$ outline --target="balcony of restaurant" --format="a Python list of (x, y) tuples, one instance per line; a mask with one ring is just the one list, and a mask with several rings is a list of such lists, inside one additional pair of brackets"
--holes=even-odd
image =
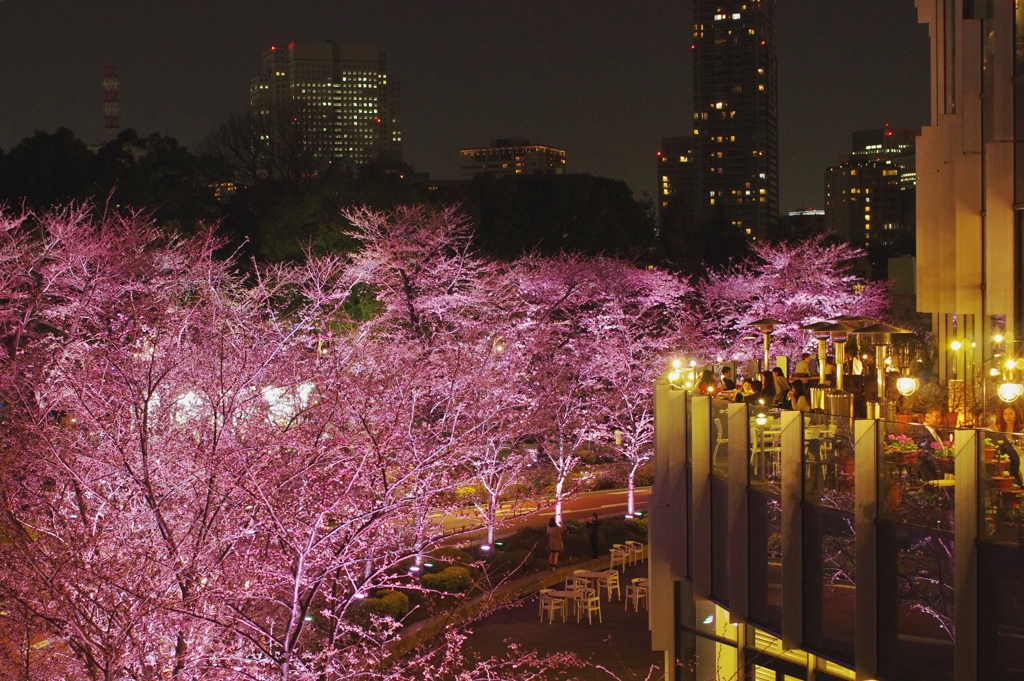
[(656, 388), (655, 482), (650, 501), (652, 604), (650, 621), (655, 649), (675, 661), (676, 679), (866, 679), (882, 681), (963, 681), (980, 678), (1024, 679), (1024, 495), (1009, 472), (1012, 466), (981, 430), (929, 431), (918, 425), (877, 419), (853, 419), (851, 405), (832, 405), (831, 413), (786, 411), (698, 396), (660, 381)]

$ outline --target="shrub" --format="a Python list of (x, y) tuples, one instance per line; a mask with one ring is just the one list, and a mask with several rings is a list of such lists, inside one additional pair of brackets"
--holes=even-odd
[(527, 560), (533, 557), (533, 552), (525, 548), (519, 548), (511, 550), (506, 550), (497, 554), (490, 565), (493, 571), (504, 574), (520, 568), (521, 565), (524, 570), (529, 570), (532, 560)]
[(369, 612), (382, 617), (389, 617), (397, 621), (409, 613), (410, 607), (409, 597), (400, 591), (390, 590), (382, 590), (377, 592), (375, 597), (365, 599), (362, 606)]
[(450, 566), (438, 573), (428, 574), (423, 575), (422, 579), (422, 583), (425, 588), (448, 593), (461, 593), (466, 591), (471, 585), (471, 578), (469, 569), (464, 567)]

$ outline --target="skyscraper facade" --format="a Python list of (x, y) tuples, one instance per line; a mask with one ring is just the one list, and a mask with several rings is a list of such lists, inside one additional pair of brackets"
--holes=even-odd
[(694, 0), (693, 82), (695, 147), (699, 163), (699, 217), (724, 222), (726, 226), (739, 229), (754, 239), (762, 238), (776, 221), (779, 211), (778, 182), (777, 65), (775, 41), (775, 0)]
[(920, 130), (886, 127), (853, 133), (853, 153), (841, 158), (840, 163), (827, 169), (825, 177), (826, 207), (825, 228), (842, 239), (863, 247), (880, 247), (896, 252), (911, 250), (916, 224), (916, 191), (915, 142)]
[(327, 43), (292, 43), (284, 48), (273, 47), (264, 54), (262, 73), (250, 83), (250, 100), (253, 111), (266, 135), (281, 134), (281, 120), (293, 122), (300, 146), (325, 166), (336, 160), (358, 165), (374, 161), (398, 164), (402, 159), (402, 141), (398, 85), (389, 77), (386, 53), (372, 46), (352, 46)]

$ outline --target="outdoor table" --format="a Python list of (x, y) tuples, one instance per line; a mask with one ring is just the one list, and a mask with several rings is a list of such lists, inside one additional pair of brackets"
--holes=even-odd
[(574, 575), (591, 579), (596, 581), (596, 593), (600, 596), (602, 586), (607, 592), (607, 581), (612, 574), (617, 574), (616, 570), (601, 571), (599, 572), (583, 570), (574, 571)]
[(584, 594), (582, 590), (562, 590), (558, 591), (552, 590), (545, 594), (547, 596), (551, 598), (558, 598), (568, 602), (571, 600), (574, 608), (578, 613), (579, 601), (583, 598)]

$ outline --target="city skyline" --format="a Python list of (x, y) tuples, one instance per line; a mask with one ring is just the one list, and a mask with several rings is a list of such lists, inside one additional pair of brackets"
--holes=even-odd
[[(459, 4), (460, 12), (444, 12), (415, 2), (400, 2), (385, 12), (368, 2), (348, 3), (344, 9), (299, 2), (282, 9), (267, 3), (226, 2), (181, 16), (177, 9), (109, 1), (97, 7), (76, 3), (31, 3), (9, 0), (0, 5), (0, 33), (13, 56), (0, 77), (0, 89), (18, 102), (0, 123), (0, 148), (8, 149), (33, 132), (67, 126), (89, 142), (102, 140), (100, 75), (102, 63), (117, 63), (121, 70), (122, 126), (174, 136), (190, 146), (232, 112), (246, 107), (249, 81), (269, 45), (332, 39), (340, 43), (374, 44), (388, 52), (391, 69), (403, 89), (405, 159), (439, 180), (459, 176), (456, 151), (499, 137), (521, 136), (565, 149), (574, 157), (572, 170), (625, 180), (636, 194), (658, 195), (651, 167), (662, 137), (687, 134), (692, 121), (690, 77), (691, 4), (666, 0), (648, 4), (642, 12), (607, 1), (582, 7), (565, 1), (542, 7), (523, 2), (494, 7), (487, 3)], [(917, 23), (913, 2), (845, 1), (833, 3), (792, 2), (779, 4), (780, 116), (780, 211), (823, 205), (821, 172), (845, 150), (851, 131), (889, 124), (904, 127), (927, 123), (927, 30)]]

